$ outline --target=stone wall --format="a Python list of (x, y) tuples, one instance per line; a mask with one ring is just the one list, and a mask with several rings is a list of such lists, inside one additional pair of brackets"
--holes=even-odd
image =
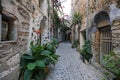
[[(82, 48), (82, 44), (83, 46), (85, 39), (84, 41), (84, 36), (83, 36), (81, 31), (84, 31), (86, 28), (86, 18), (87, 20), (86, 15), (86, 0), (72, 0), (72, 8), (71, 13), (72, 11), (72, 16), (73, 16), (75, 12), (79, 12), (82, 17), (82, 21), (81, 28), (80, 30), (76, 30), (77, 29), (77, 25), (75, 26), (71, 26), (72, 28), (72, 42), (73, 42), (76, 36), (79, 36), (76, 38), (81, 38), (79, 40), (80, 44), (80, 48)], [(78, 33), (77, 35), (75, 33)], [(78, 31), (80, 32), (79, 34)], [(76, 32), (75, 32), (75, 31), (76, 31)]]
[[(43, 16), (46, 16), (47, 19), (47, 15), (44, 15), (41, 8), (39, 7), (39, 3), (38, 0), (2, 0), (2, 13), (7, 16), (12, 18), (13, 19), (12, 23), (13, 22), (14, 29), (16, 29), (13, 36), (14, 36), (15, 39), (14, 40), (6, 41), (1, 41), (0, 44), (0, 80), (17, 80), (19, 72), (19, 65), (20, 57), (27, 49), (28, 51), (29, 43), (31, 40), (36, 41), (38, 36), (37, 35), (37, 34), (33, 32), (33, 28), (38, 29), (41, 27), (40, 24), (40, 23), (43, 18)], [(47, 6), (46, 2), (45, 4), (44, 2), (45, 6)], [(47, 8), (46, 11), (47, 13)], [(45, 24), (47, 24), (46, 22)]]
[(2, 0), (2, 12), (4, 15), (9, 16), (15, 19), (14, 22), (14, 24), (13, 24), (17, 29), (17, 33), (14, 33), (18, 35), (19, 36), (17, 36), (15, 41), (4, 41), (0, 42), (0, 62), (1, 66), (0, 71), (0, 79), (3, 80), (17, 80), (18, 74), (18, 66), (20, 65), (18, 65), (21, 53), (22, 53), (26, 50), (27, 46), (28, 39), (29, 33), (29, 22), (30, 18), (29, 11), (28, 12), (27, 8), (24, 7), (25, 3), (23, 4), (18, 3), (17, 1), (11, 0), (10, 1)]
[(80, 30), (84, 30), (86, 27), (86, 0), (73, 0), (72, 3), (72, 14), (76, 13), (74, 12), (79, 12), (81, 14), (82, 18), (82, 26), (81, 24), (82, 28), (81, 26), (82, 29)]
[(118, 56), (120, 57), (120, 19), (118, 20), (113, 21), (112, 28), (112, 39), (113, 49)]
[[(109, 16), (109, 20), (108, 20), (110, 24), (112, 32), (112, 42), (113, 52), (114, 50), (116, 54), (120, 54), (120, 50), (118, 49), (120, 49), (119, 40), (120, 39), (119, 36), (119, 26), (120, 20), (119, 22), (120, 16), (120, 10), (118, 6), (120, 4), (116, 1), (118, 0), (104, 0), (106, 1), (102, 0), (99, 0), (99, 1), (91, 3), (89, 9), (90, 7), (90, 13), (89, 11), (90, 15), (90, 20), (88, 21), (93, 22), (94, 22), (94, 18), (97, 13), (103, 11), (107, 12)], [(95, 5), (93, 9), (93, 4), (96, 4), (96, 7)], [(91, 25), (92, 24), (88, 25), (91, 26)]]
[[(74, 12), (79, 12), (82, 16), (82, 25), (80, 31), (84, 31), (86, 28), (87, 23), (87, 19), (88, 19), (89, 27), (90, 29), (90, 27), (94, 27), (94, 29), (94, 31), (91, 31), (91, 36), (90, 36), (93, 42), (93, 53), (97, 55), (94, 55), (95, 57), (101, 55), (98, 53), (100, 50), (96, 48), (101, 48), (98, 46), (100, 46), (98, 42), (99, 42), (99, 38), (100, 37), (95, 38), (96, 36), (97, 35), (98, 35), (96, 31), (97, 31), (97, 28), (95, 28), (96, 27), (94, 21), (96, 14), (97, 14), (102, 11), (106, 11), (104, 12), (108, 13), (110, 19), (108, 20), (110, 24), (112, 32), (112, 37), (113, 49), (117, 54), (120, 53), (120, 47), (119, 42), (120, 44), (119, 40), (120, 42), (119, 38), (120, 40), (119, 35), (119, 25), (120, 21), (119, 23), (120, 15), (120, 7), (119, 9), (120, 4), (119, 0), (87, 0), (89, 1), (88, 6), (88, 10), (87, 8), (87, 4), (86, 0), (76, 0), (72, 2), (72, 4), (73, 8), (72, 8)], [(82, 34), (80, 32), (80, 40), (83, 40), (79, 42), (81, 43), (80, 44), (80, 45), (82, 49), (82, 46), (84, 43)], [(87, 10), (89, 14), (88, 13), (88, 18), (87, 16)], [(96, 58), (99, 59), (99, 57)], [(96, 40), (97, 38), (98, 40)], [(95, 61), (97, 61), (96, 59)]]

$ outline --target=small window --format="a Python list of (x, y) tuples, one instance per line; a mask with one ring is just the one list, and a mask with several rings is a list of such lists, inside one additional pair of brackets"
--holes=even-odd
[(1, 20), (0, 29), (0, 42), (7, 41), (15, 41), (17, 37), (16, 38), (17, 33), (17, 29), (14, 24), (15, 19), (12, 18), (4, 15), (1, 15), (1, 19), (0, 20)]

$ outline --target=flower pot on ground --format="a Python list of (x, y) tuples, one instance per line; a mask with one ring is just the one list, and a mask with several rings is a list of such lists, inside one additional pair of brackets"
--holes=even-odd
[(44, 69), (45, 73), (48, 74), (49, 70), (47, 65)]

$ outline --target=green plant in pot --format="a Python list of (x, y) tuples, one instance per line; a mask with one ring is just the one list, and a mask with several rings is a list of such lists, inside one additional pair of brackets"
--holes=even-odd
[(83, 58), (83, 62), (85, 62), (86, 59), (89, 63), (90, 61), (90, 60), (92, 57), (93, 56), (91, 52), (91, 46), (90, 41), (86, 41), (84, 45), (83, 46), (82, 50), (80, 50), (80, 54), (81, 54)]
[(55, 49), (54, 46), (50, 43), (47, 44), (42, 46), (38, 44), (33, 44), (33, 42), (31, 42), (30, 47), (31, 45), (30, 50), (29, 52), (22, 55), (20, 62), (20, 71), (19, 80), (33, 80), (31, 79), (36, 80), (44, 80), (46, 75), (48, 71), (47, 68), (49, 64), (55, 64), (59, 56), (60, 55), (56, 55), (55, 53)]

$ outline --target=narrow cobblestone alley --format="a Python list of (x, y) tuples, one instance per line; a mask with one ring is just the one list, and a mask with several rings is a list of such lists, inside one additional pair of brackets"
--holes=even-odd
[(47, 80), (102, 80), (103, 78), (103, 76), (101, 72), (100, 72), (95, 68), (88, 64), (84, 64), (80, 58), (80, 56), (78, 52), (76, 52), (76, 50), (71, 48), (71, 44), (66, 42), (67, 43), (61, 43), (58, 48), (57, 50), (57, 54), (59, 54), (61, 56), (58, 61), (56, 65), (55, 66), (54, 68), (52, 65), (52, 68), (47, 78)]

